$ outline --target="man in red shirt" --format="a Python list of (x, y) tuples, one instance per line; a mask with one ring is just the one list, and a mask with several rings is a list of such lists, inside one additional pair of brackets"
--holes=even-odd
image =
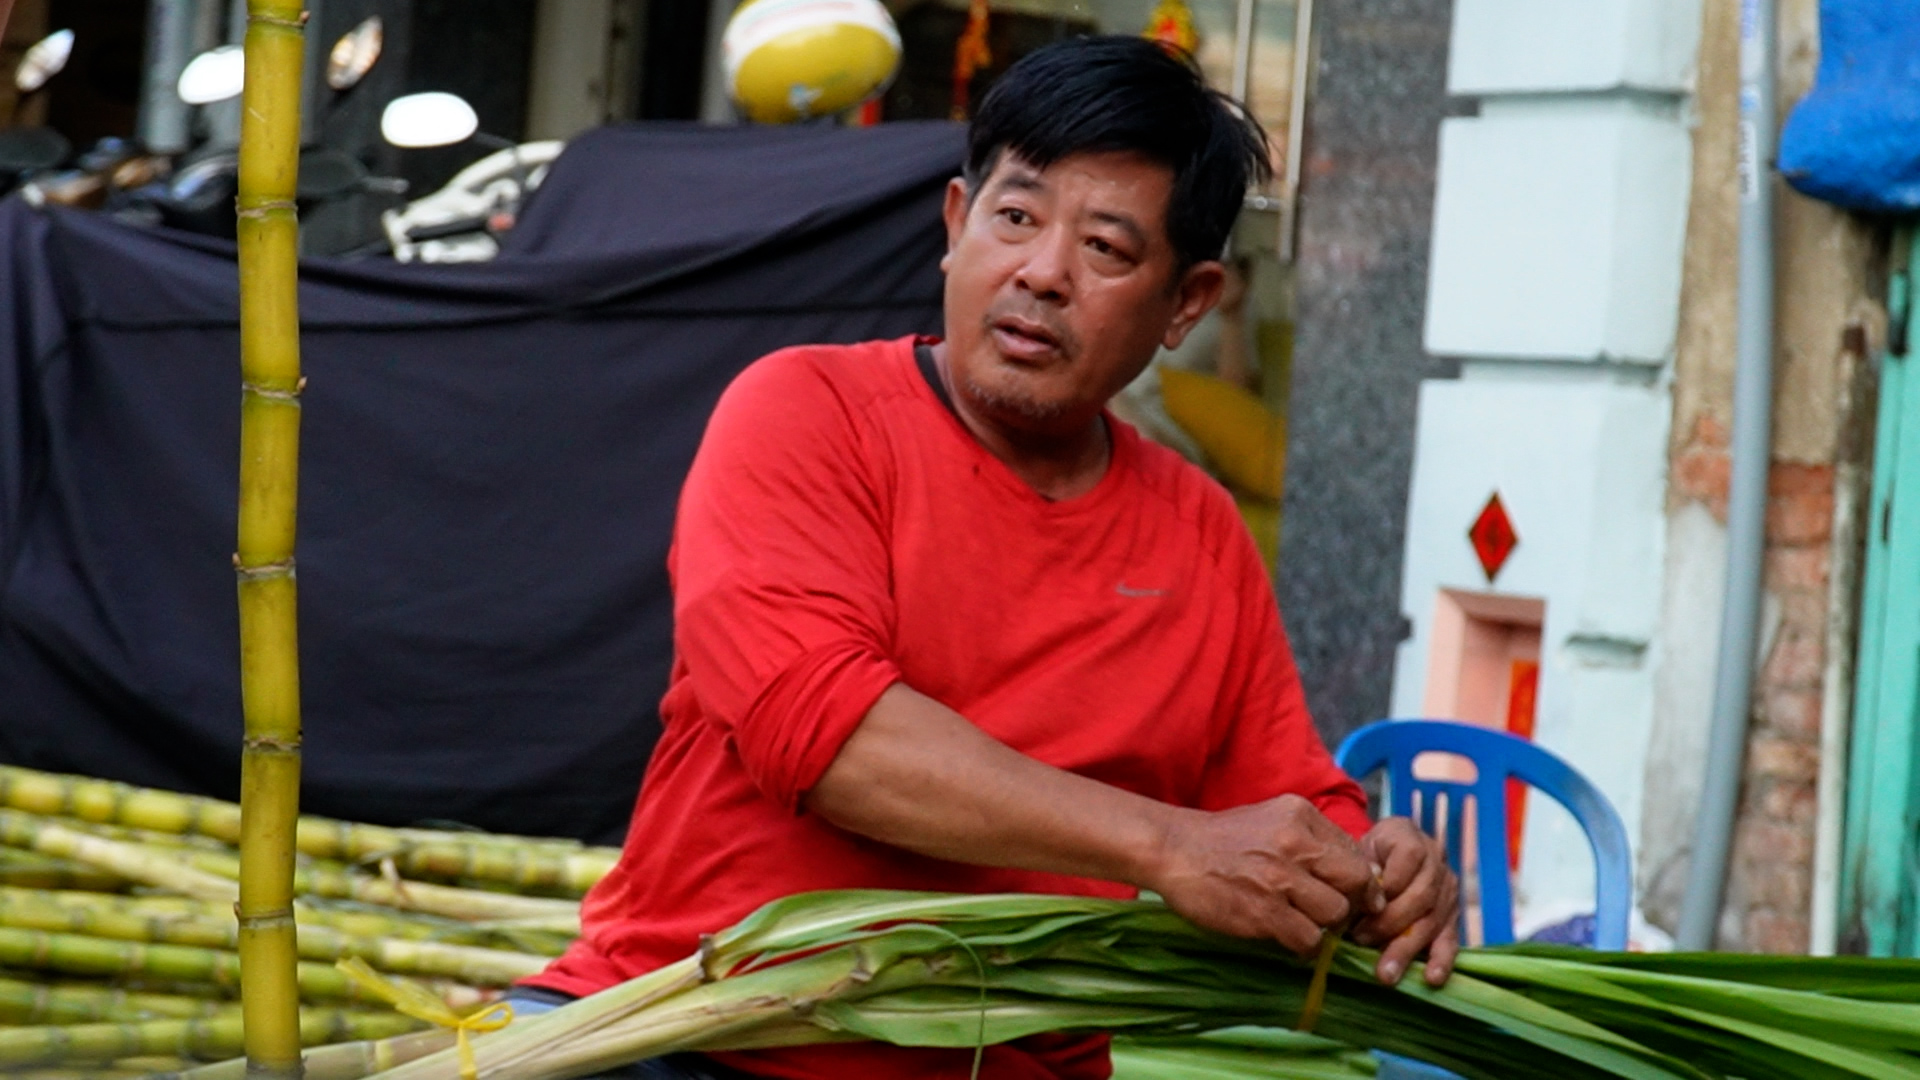
[[(673, 961), (769, 900), (803, 891), (850, 887), (1125, 895), (1149, 888), (1198, 925), (1307, 951), (1355, 914), (1355, 938), (1385, 947), (1378, 976), (1391, 983), (1423, 952), (1429, 981), (1444, 981), (1456, 950), (1457, 884), (1437, 844), (1403, 819), (1370, 826), (1362, 793), (1332, 762), (1310, 723), (1264, 570), (1229, 495), (1203, 474), (1110, 416), (1104, 406), (1164, 346), (1175, 346), (1218, 299), (1225, 273), (1219, 258), (1249, 182), (1265, 171), (1265, 136), (1185, 62), (1138, 38), (1075, 39), (1033, 53), (1000, 78), (972, 125), (966, 173), (947, 192), (946, 338), (784, 349), (744, 371), (718, 404), (682, 494), (673, 555), (677, 654), (656, 748), (619, 865), (584, 903), (582, 939), (531, 984), (559, 997), (587, 994)], [(659, 1077), (966, 1077), (973, 1053), (848, 1044), (645, 1062), (640, 1075)], [(983, 1076), (1042, 1080), (1108, 1076), (1105, 1039), (1059, 1035), (988, 1048)]]

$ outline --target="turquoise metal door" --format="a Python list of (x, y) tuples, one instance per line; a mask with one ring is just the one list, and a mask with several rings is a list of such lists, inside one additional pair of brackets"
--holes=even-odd
[(1914, 275), (1920, 268), (1920, 230), (1903, 234), (1909, 257), (1890, 285), (1890, 350), (1882, 363), (1871, 502), (1848, 782), (1845, 855), (1842, 866), (1842, 916), (1847, 940), (1864, 944), (1870, 955), (1920, 956), (1920, 629), (1920, 319), (1915, 316)]

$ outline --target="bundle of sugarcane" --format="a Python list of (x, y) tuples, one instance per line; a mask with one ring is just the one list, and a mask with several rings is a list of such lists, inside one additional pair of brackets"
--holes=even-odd
[[(0, 765), (0, 1070), (40, 1067), (131, 1075), (226, 1059), (240, 1052), (240, 929), (236, 922), (238, 808), (229, 802)], [(611, 865), (618, 853), (569, 841), (460, 831), (390, 828), (310, 817), (299, 821), (295, 906), (300, 1039), (309, 1046), (382, 1040), (422, 1028), (422, 1021), (399, 1014), (334, 965), (351, 958), (381, 973), (411, 977), (453, 1011), (485, 1006), (514, 980), (539, 970), (578, 933), (578, 897)], [(430, 1031), (398, 1045), (420, 1053), (451, 1038)], [(354, 1067), (368, 1070), (402, 1059), (383, 1041), (381, 1052)]]
[[(299, 818), (295, 846), (307, 858), (363, 865), (389, 864), (408, 879), (511, 889), (518, 892), (578, 898), (613, 867), (619, 851), (557, 838), (513, 836), (480, 832), (390, 828), (307, 815)], [(137, 829), (149, 840), (166, 836), (212, 840), (230, 851), (239, 841), (239, 807), (235, 803), (77, 776), (0, 765), (0, 805), (48, 818), (66, 818), (95, 825)]]
[[(1435, 992), (1416, 976), (1391, 989), (1373, 979), (1374, 954), (1344, 943), (1328, 951), (1324, 1001), (1311, 1007), (1313, 966), (1277, 948), (1205, 934), (1157, 904), (1040, 896), (958, 896), (862, 892), (788, 897), (708, 940), (696, 956), (588, 999), (473, 1040), (474, 1071), (486, 1080), (562, 1080), (663, 1053), (877, 1039), (910, 1046), (975, 1047), (1047, 1031), (1116, 1031), (1116, 1078), (1351, 1080), (1373, 1073), (1366, 1047), (1433, 1062), (1475, 1080), (1557, 1073), (1567, 1080), (1920, 1079), (1920, 962), (1502, 949), (1466, 951), (1449, 986)], [(0, 1070), (38, 1069), (47, 1080), (114, 1079), (186, 1069), (194, 1080), (243, 1080), (245, 1063), (195, 1064), (240, 1053), (233, 804), (0, 766)], [(563, 841), (367, 826), (309, 818), (300, 823), (297, 986), (308, 1080), (453, 1080), (463, 1072), (453, 1033), (390, 1010), (336, 964), (349, 960), (413, 981), (458, 1020), (560, 952), (577, 930), (577, 904), (569, 898), (511, 892), (578, 893), (615, 854)], [(1288, 1031), (1315, 1014), (1311, 1036)]]
[[(377, 1074), (381, 1080), (566, 1080), (660, 1054), (875, 1039), (907, 1046), (967, 1048), (1053, 1031), (1111, 1031), (1134, 1037), (1122, 1051), (1120, 1076), (1365, 1076), (1368, 1065), (1339, 1047), (1375, 1048), (1437, 1064), (1474, 1080), (1554, 1075), (1570, 1080), (1693, 1080), (1920, 1079), (1920, 962), (1469, 950), (1446, 988), (1434, 990), (1416, 976), (1385, 988), (1372, 976), (1377, 954), (1345, 943), (1332, 949), (1324, 1002), (1310, 1008), (1312, 965), (1273, 946), (1228, 939), (1196, 929), (1158, 903), (1037, 896), (977, 896), (854, 892), (813, 894), (780, 900), (706, 942), (694, 956), (612, 989), (473, 1041), (471, 1073), (453, 1050), (427, 1055)], [(1316, 1041), (1239, 1033), (1207, 1041), (1195, 1034), (1228, 1027), (1290, 1028), (1317, 1011)], [(397, 1057), (376, 1044), (332, 1050), (329, 1080), (357, 1080), (351, 1064)]]

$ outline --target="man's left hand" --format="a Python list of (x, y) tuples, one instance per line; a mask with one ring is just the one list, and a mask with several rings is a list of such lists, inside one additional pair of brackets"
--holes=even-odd
[(1454, 871), (1447, 864), (1443, 844), (1421, 831), (1409, 818), (1383, 820), (1369, 832), (1360, 845), (1378, 868), (1387, 907), (1355, 925), (1351, 937), (1361, 944), (1383, 950), (1375, 973), (1383, 984), (1396, 984), (1411, 963), (1423, 953), (1427, 954), (1425, 981), (1432, 986), (1444, 985), (1451, 972), (1458, 952), (1459, 881)]

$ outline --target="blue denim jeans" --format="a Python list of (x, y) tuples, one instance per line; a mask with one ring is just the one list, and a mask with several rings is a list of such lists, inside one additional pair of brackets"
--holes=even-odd
[[(586, 1080), (753, 1080), (748, 1074), (722, 1066), (699, 1054), (676, 1054), (638, 1062), (599, 1074)], [(516, 988), (507, 993), (505, 1000), (511, 1003), (516, 1017), (530, 1016), (551, 1011), (565, 1003), (564, 996), (547, 991)]]

